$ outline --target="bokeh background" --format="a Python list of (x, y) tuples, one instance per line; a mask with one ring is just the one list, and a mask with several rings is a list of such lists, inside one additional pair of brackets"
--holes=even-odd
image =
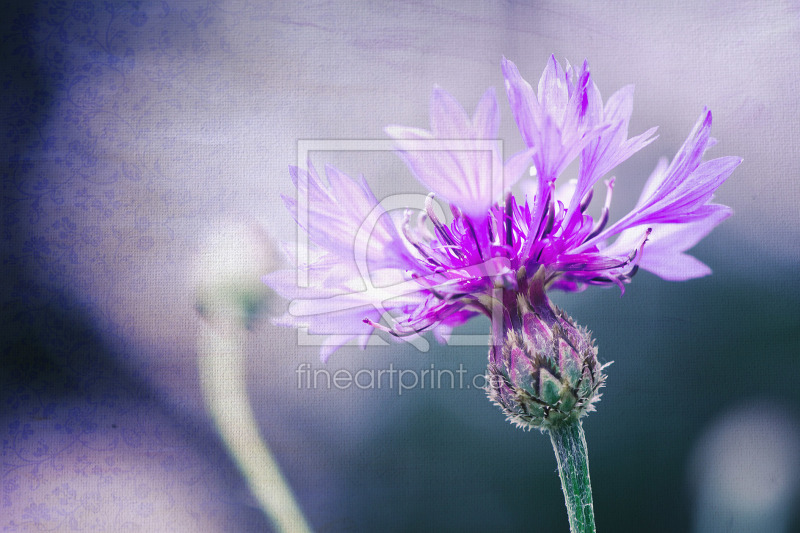
[[(800, 199), (800, 9), (795, 2), (275, 2), (248, 0), (22, 0), (3, 3), (1, 84), (2, 244), (0, 367), (0, 441), (2, 445), (0, 524), (4, 531), (263, 531), (269, 528), (220, 442), (202, 404), (195, 343), (202, 324), (194, 309), (195, 268), (204, 238), (222, 228), (261, 227), (273, 242), (295, 240), (296, 230), (278, 195), (294, 195), (287, 171), (302, 139), (382, 139), (389, 123), (426, 127), (429, 92), (438, 83), (471, 110), (489, 85), (499, 90), (506, 154), (523, 148), (503, 95), (500, 59), (506, 55), (535, 84), (550, 54), (577, 63), (587, 58), (603, 97), (631, 82), (637, 86), (631, 133), (659, 125), (660, 139), (618, 169), (612, 218), (631, 208), (658, 157), (674, 155), (705, 105), (714, 111), (715, 156), (738, 155), (745, 160), (716, 196), (736, 213), (692, 252), (715, 270), (712, 277), (674, 284), (641, 272), (621, 298), (615, 289), (556, 296), (557, 303), (595, 333), (603, 360), (615, 360), (599, 411), (586, 420), (597, 520), (603, 531), (800, 531), (797, 503), (800, 407), (800, 220), (797, 203)], [(316, 531), (567, 531), (567, 522), (549, 438), (516, 430), (476, 388), (350, 390), (298, 387), (297, 365), (323, 369), (314, 346), (300, 346), (294, 331), (274, 327), (265, 317), (250, 332), (248, 382), (259, 424)], [(434, 342), (426, 353), (407, 345), (343, 348), (328, 362), (327, 370), (465, 368), (469, 377), (484, 372), (485, 346), (441, 348)], [(314, 163), (334, 162), (351, 175), (363, 173), (378, 195), (423, 191), (392, 153), (314, 153)], [(476, 321), (464, 331), (481, 334), (488, 324)], [(274, 300), (269, 311), (278, 315), (286, 304)]]

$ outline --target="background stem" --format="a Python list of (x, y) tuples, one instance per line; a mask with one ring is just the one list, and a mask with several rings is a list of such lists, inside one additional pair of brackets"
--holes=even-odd
[(244, 314), (234, 308), (203, 325), (198, 344), (200, 376), (207, 407), (223, 440), (264, 512), (270, 518), (276, 531), (305, 533), (311, 531), (266, 443), (262, 440), (248, 398), (245, 375), (247, 329)]

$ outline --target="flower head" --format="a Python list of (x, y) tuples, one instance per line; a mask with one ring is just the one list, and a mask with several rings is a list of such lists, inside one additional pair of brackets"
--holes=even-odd
[[(510, 60), (502, 60), (506, 90), (517, 125), (528, 149), (502, 162), (497, 138), (499, 114), (494, 91), (486, 91), (472, 117), (445, 91), (435, 87), (430, 104), (430, 130), (397, 126), (386, 128), (413, 175), (432, 192), (420, 208), (406, 211), (402, 219), (394, 219), (373, 194), (364, 180), (355, 181), (332, 167), (326, 169), (329, 186), (312, 169), (291, 171), (298, 188), (310, 199), (309, 221), (303, 228), (319, 250), (314, 260), (298, 267), (316, 276), (309, 286), (301, 289), (291, 282), (295, 270), (275, 273), (266, 280), (276, 291), (293, 301), (282, 321), (331, 335), (322, 352), (323, 359), (349, 338), (359, 338), (363, 345), (376, 328), (399, 338), (417, 336), (428, 329), (444, 340), (453, 328), (480, 314), (502, 319), (493, 321), (490, 361), (513, 382), (519, 363), (515, 348), (541, 360), (561, 361), (562, 353), (539, 357), (542, 342), (557, 339), (576, 349), (584, 364), (598, 369), (579, 329), (563, 314), (555, 313), (547, 334), (520, 339), (526, 318), (547, 308), (546, 290), (580, 291), (589, 285), (615, 285), (623, 289), (640, 267), (667, 279), (680, 281), (709, 274), (709, 268), (685, 252), (730, 214), (730, 208), (710, 202), (713, 194), (742, 160), (730, 156), (703, 161), (704, 154), (714, 143), (710, 137), (711, 113), (704, 109), (693, 130), (671, 163), (659, 162), (634, 210), (608, 225), (615, 178), (607, 176), (615, 167), (654, 140), (655, 128), (628, 138), (633, 95), (632, 87), (622, 88), (604, 103), (585, 63), (577, 71), (550, 58), (535, 93)], [(605, 178), (605, 199), (598, 219), (587, 214), (596, 182)], [(509, 190), (529, 168), (532, 176), (525, 197), (516, 198)], [(578, 158), (578, 179), (556, 187), (563, 170)], [(575, 376), (564, 370), (556, 380), (572, 387)], [(592, 397), (577, 395), (573, 400), (588, 410)], [(448, 201), (452, 217), (445, 217), (436, 198)], [(602, 383), (602, 376), (592, 374), (592, 392)], [(285, 200), (298, 222), (296, 202)]]

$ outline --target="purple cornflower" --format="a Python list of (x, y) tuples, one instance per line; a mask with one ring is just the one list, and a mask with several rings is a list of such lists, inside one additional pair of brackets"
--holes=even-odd
[[(706, 109), (671, 163), (661, 160), (650, 177), (634, 210), (608, 225), (614, 177), (607, 178), (604, 206), (597, 220), (587, 214), (595, 185), (617, 166), (654, 140), (655, 128), (628, 139), (633, 97), (632, 85), (620, 89), (604, 104), (585, 63), (576, 71), (568, 64), (564, 68), (551, 56), (535, 92), (511, 61), (502, 60), (507, 95), (518, 127), (528, 149), (502, 163), (497, 138), (499, 113), (494, 90), (487, 91), (471, 118), (447, 92), (435, 87), (430, 104), (430, 130), (393, 126), (386, 129), (412, 173), (431, 191), (423, 208), (396, 218), (373, 194), (363, 178), (357, 181), (327, 166), (327, 185), (313, 168), (291, 170), (293, 180), (309, 206), (308, 222), (303, 229), (317, 248), (309, 263), (296, 266), (307, 273), (311, 285), (301, 288), (296, 284), (297, 268), (268, 275), (267, 284), (293, 303), (279, 322), (329, 336), (320, 353), (324, 360), (343, 343), (357, 337), (363, 346), (376, 328), (401, 338), (432, 330), (438, 339), (446, 338), (453, 328), (480, 314), (503, 318), (492, 322), (493, 346), (498, 347), (511, 329), (521, 330), (525, 313), (544, 308), (546, 290), (580, 291), (588, 285), (617, 285), (622, 289), (640, 267), (668, 280), (684, 280), (710, 274), (707, 265), (684, 253), (732, 213), (727, 206), (711, 203), (712, 195), (742, 160), (735, 156), (703, 161), (704, 152), (715, 143), (709, 136), (712, 114)], [(579, 159), (577, 179), (557, 186), (558, 178), (573, 160)], [(508, 190), (525, 174), (527, 197), (516, 199)], [(436, 196), (449, 202), (452, 217), (448, 222), (437, 210)], [(288, 197), (285, 201), (298, 223), (297, 203)]]

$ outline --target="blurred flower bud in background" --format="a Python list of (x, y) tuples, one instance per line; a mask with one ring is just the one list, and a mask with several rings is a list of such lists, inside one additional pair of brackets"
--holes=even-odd
[(276, 267), (278, 260), (276, 251), (268, 234), (257, 221), (247, 219), (228, 219), (219, 223), (208, 232), (199, 251), (194, 276), (196, 291), (196, 304), (201, 315), (212, 321), (221, 313), (235, 309), (245, 311), (247, 322), (252, 321), (267, 304), (271, 291), (260, 279)]
[(788, 532), (800, 481), (800, 433), (797, 418), (778, 406), (767, 402), (749, 402), (748, 404), (727, 412), (712, 423), (697, 443), (691, 461), (691, 475), (696, 497), (696, 507), (693, 532), (698, 533), (777, 533)]

